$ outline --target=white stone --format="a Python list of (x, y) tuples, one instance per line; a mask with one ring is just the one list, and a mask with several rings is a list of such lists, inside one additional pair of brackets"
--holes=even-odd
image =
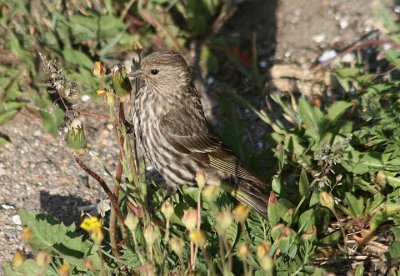
[(22, 221), (21, 223), (21, 219), (19, 215), (14, 215), (13, 217), (12, 215), (12, 220), (15, 224), (20, 225), (21, 225)]
[(321, 33), (321, 34), (316, 35), (311, 38), (317, 43), (320, 43), (324, 41), (326, 37), (325, 34)]
[(90, 100), (90, 96), (86, 94), (84, 95), (82, 95), (81, 100), (84, 102), (86, 102)]
[(328, 50), (324, 52), (318, 59), (319, 62), (322, 63), (331, 59), (337, 56), (337, 54), (335, 50)]

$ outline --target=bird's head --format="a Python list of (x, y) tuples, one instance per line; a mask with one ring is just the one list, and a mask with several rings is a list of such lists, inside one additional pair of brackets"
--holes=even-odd
[(144, 80), (144, 81), (149, 88), (153, 88), (157, 90), (162, 89), (165, 91), (177, 88), (187, 84), (191, 82), (191, 75), (190, 70), (184, 58), (178, 53), (171, 51), (158, 51), (149, 55), (142, 60), (141, 69), (134, 71), (127, 76), (136, 78), (139, 77)]

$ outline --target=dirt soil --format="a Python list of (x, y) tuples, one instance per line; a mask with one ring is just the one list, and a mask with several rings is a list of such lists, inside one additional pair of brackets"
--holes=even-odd
[[(50, 213), (67, 224), (79, 221), (79, 207), (95, 204), (106, 197), (95, 182), (76, 164), (71, 155), (64, 147), (62, 139), (53, 137), (44, 131), (41, 121), (25, 111), (21, 111), (12, 121), (1, 127), (0, 132), (9, 136), (13, 142), (0, 148), (0, 267), (5, 262), (10, 260), (17, 249), (25, 250), (20, 239), (22, 227), (17, 213), (20, 208)], [(221, 31), (231, 43), (243, 47), (254, 41), (254, 35), (261, 68), (266, 68), (266, 74), (271, 74), (274, 65), (295, 65), (301, 68), (308, 68), (318, 60), (324, 52), (334, 49), (341, 49), (360, 38), (371, 29), (372, 22), (371, 9), (372, 0), (279, 0), (249, 0), (242, 1), (236, 13)], [(92, 148), (112, 170), (116, 162), (118, 150), (113, 140), (112, 126), (100, 120), (87, 119), (85, 125), (90, 126), (86, 134)], [(97, 163), (93, 161), (87, 162), (92, 165)], [(98, 106), (95, 112), (100, 112)], [(93, 166), (99, 171), (99, 166)]]

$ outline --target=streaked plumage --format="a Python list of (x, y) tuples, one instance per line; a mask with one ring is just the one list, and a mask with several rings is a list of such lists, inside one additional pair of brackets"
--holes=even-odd
[(142, 146), (147, 158), (165, 179), (167, 187), (173, 191), (179, 185), (189, 184), (194, 186), (196, 171), (204, 171), (207, 175), (208, 184), (218, 184), (222, 179), (222, 187), (242, 202), (250, 206), (265, 217), (267, 216), (267, 197), (262, 191), (264, 183), (241, 166), (237, 157), (225, 146), (206, 121), (198, 92), (194, 86), (189, 68), (183, 57), (172, 51), (160, 51), (152, 54), (143, 59), (141, 71), (134, 72), (131, 76), (140, 77), (144, 80), (145, 84), (141, 89), (135, 99), (133, 120), (136, 138)]

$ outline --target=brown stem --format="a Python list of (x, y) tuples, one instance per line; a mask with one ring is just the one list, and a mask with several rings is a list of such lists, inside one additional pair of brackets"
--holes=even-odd
[(122, 231), (126, 231), (125, 230), (124, 220), (121, 212), (119, 208), (117, 199), (110, 189), (109, 188), (106, 183), (102, 178), (83, 163), (79, 158), (75, 156), (74, 158), (78, 165), (87, 173), (100, 184), (100, 185), (109, 198), (112, 204), (113, 209), (115, 209), (116, 214), (119, 221), (121, 225)]
[[(114, 256), (119, 257), (120, 255), (119, 251), (118, 250), (118, 242), (119, 244), (117, 233), (117, 217), (114, 209), (111, 209), (110, 218), (110, 238), (111, 246)], [(115, 177), (117, 182), (120, 184), (122, 179), (123, 168), (122, 161), (123, 157), (123, 153), (120, 148), (118, 164), (117, 163), (116, 175)], [(119, 121), (123, 124), (125, 120), (124, 111), (124, 107), (123, 102), (119, 102)], [(114, 190), (114, 195), (117, 199), (120, 192), (120, 187), (119, 185), (115, 185)], [(120, 140), (119, 142), (121, 146), (122, 146), (124, 142), (124, 138), (121, 134), (120, 136)]]
[(81, 114), (91, 116), (97, 118), (99, 118), (108, 119), (109, 117), (99, 114), (97, 114), (93, 113), (80, 110), (75, 110)]
[(349, 53), (359, 49), (362, 49), (371, 46), (375, 45), (390, 44), (393, 46), (398, 47), (396, 48), (400, 47), (396, 41), (389, 39), (368, 39), (357, 44), (350, 46), (344, 50), (340, 52), (340, 54), (322, 63), (321, 62), (321, 66), (327, 66), (333, 62)]

